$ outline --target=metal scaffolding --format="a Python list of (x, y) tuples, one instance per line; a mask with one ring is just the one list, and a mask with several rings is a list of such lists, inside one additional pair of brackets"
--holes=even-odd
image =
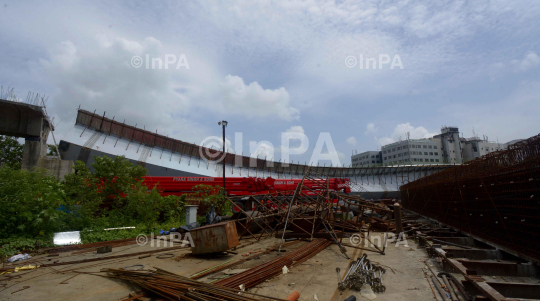
[(531, 260), (540, 261), (540, 194), (540, 134), (510, 146), (507, 150), (492, 153), (463, 165), (454, 167), (401, 186), (401, 195), (404, 208), (434, 219), (480, 239), (496, 244), (517, 255)]

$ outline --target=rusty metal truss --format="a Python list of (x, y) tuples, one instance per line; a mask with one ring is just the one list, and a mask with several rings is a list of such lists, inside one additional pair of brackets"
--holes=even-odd
[(404, 208), (434, 219), (479, 239), (495, 244), (505, 250), (529, 260), (540, 262), (540, 134), (510, 146), (507, 150), (492, 153), (463, 165), (454, 167), (401, 186), (401, 195)]

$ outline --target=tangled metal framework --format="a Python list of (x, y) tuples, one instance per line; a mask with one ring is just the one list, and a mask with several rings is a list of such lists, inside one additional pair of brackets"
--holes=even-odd
[(514, 254), (535, 261), (540, 261), (540, 204), (540, 134), (510, 146), (507, 150), (491, 153), (469, 163), (446, 170), (401, 186), (401, 195), (404, 208), (434, 219), (480, 239), (493, 243)]
[[(228, 197), (227, 200), (233, 205), (242, 198), (251, 210), (240, 210), (231, 217), (235, 221), (239, 238), (251, 238), (259, 240), (263, 238), (274, 236), (280, 238), (306, 238), (310, 239), (321, 238), (331, 239), (341, 247), (343, 237), (349, 237), (351, 233), (357, 233), (360, 237), (365, 246), (348, 246), (384, 254), (385, 241), (382, 247), (375, 244), (371, 241), (369, 235), (372, 223), (383, 222), (387, 232), (394, 226), (390, 221), (393, 212), (387, 208), (367, 201), (358, 196), (350, 195), (329, 190), (329, 178), (325, 175), (317, 173), (309, 168), (293, 194), (287, 193), (274, 193), (244, 197)], [(356, 213), (356, 221), (350, 218), (352, 212)], [(387, 218), (375, 220), (375, 214)], [(304, 185), (304, 181), (317, 184)], [(371, 216), (365, 216), (363, 212), (370, 212)]]

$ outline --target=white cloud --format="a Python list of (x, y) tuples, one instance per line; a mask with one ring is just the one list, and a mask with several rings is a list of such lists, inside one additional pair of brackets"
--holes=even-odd
[[(71, 41), (64, 41), (53, 47), (48, 58), (42, 59), (33, 67), (54, 84), (56, 89), (50, 111), (51, 115), (63, 120), (64, 124), (60, 126), (60, 133), (73, 125), (74, 111), (80, 104), (82, 109), (101, 112), (106, 111), (108, 117), (115, 116), (126, 119), (126, 123), (171, 135), (182, 133), (178, 138), (190, 142), (199, 140), (206, 136), (205, 129), (190, 118), (190, 114), (196, 108), (202, 108), (211, 112), (250, 117), (263, 117), (276, 116), (288, 121), (299, 118), (299, 111), (289, 105), (290, 97), (285, 88), (265, 89), (255, 81), (246, 85), (241, 77), (230, 75), (222, 76), (208, 63), (206, 59), (187, 49), (180, 51), (167, 48), (158, 40), (150, 36), (140, 43), (122, 38), (110, 38), (103, 36), (97, 36), (83, 47), (79, 47)], [(176, 69), (176, 64), (169, 65), (169, 69), (151, 69), (147, 69), (145, 65), (147, 58), (160, 58), (165, 62), (165, 53), (185, 53), (191, 68)], [(136, 68), (131, 65), (132, 56), (141, 56), (144, 62), (140, 68)]]
[(371, 133), (375, 133), (377, 130), (377, 129), (374, 124), (375, 123), (369, 123), (366, 128), (366, 130), (364, 134), (367, 135)]
[(290, 128), (285, 131), (288, 132), (292, 132), (305, 133), (305, 132), (302, 126), (291, 126)]
[(423, 126), (415, 127), (408, 123), (398, 124), (395, 128), (393, 132), (389, 137), (385, 137), (379, 138), (379, 145), (383, 146), (384, 145), (399, 141), (399, 140), (403, 140), (407, 139), (408, 133), (410, 139), (416, 139), (429, 138), (437, 134), (436, 132), (430, 132), (425, 128)]
[(525, 72), (536, 67), (540, 65), (540, 57), (536, 53), (531, 51), (524, 55), (523, 59), (519, 59), (503, 62), (499, 62), (493, 63), (487, 67), (487, 72), (491, 80), (493, 81), (504, 76), (508, 76), (509, 70), (511, 70), (516, 73), (520, 73)]
[(273, 90), (263, 89), (256, 81), (246, 85), (243, 79), (237, 76), (227, 75), (224, 80), (220, 85), (219, 94), (223, 99), (217, 102), (214, 100), (211, 108), (217, 111), (224, 110), (230, 114), (240, 114), (249, 117), (264, 117), (276, 115), (285, 120), (289, 121), (294, 120), (299, 118), (299, 111), (289, 105), (289, 94), (283, 87)]
[(250, 145), (250, 147), (251, 157), (256, 158), (271, 160), (275, 159), (274, 157), (275, 149), (271, 143), (267, 141), (263, 142), (265, 141), (257, 143), (252, 143), (255, 145)]
[(352, 137), (347, 138), (346, 142), (350, 144), (351, 145), (355, 146), (357, 145), (357, 141), (355, 137), (354, 136), (350, 136)]
[(539, 65), (540, 65), (540, 59), (536, 53), (534, 52), (529, 52), (524, 56), (523, 60), (514, 60), (511, 62), (514, 67), (514, 70), (524, 72)]
[(58, 132), (63, 133), (74, 124), (75, 113), (78, 106), (89, 111), (96, 109), (99, 115), (106, 110), (108, 118), (126, 119), (126, 123), (167, 135), (172, 135), (180, 129), (189, 128), (186, 134), (179, 138), (192, 142), (197, 141), (206, 136), (200, 126), (186, 118), (186, 113), (191, 107), (190, 101), (177, 92), (178, 85), (169, 70), (148, 70), (143, 67), (138, 69), (130, 65), (131, 58), (136, 55), (142, 56), (146, 53), (152, 56), (160, 56), (164, 48), (159, 41), (150, 37), (140, 43), (120, 38), (108, 40), (102, 38), (94, 39), (82, 49), (70, 41), (65, 41), (53, 47), (48, 58), (42, 59), (33, 67), (50, 81), (55, 87), (49, 113), (62, 121)]
[(383, 137), (378, 139), (378, 143), (381, 147), (382, 146), (393, 143), (394, 142), (396, 142), (391, 138), (387, 137)]
[[(285, 130), (285, 133), (301, 133), (296, 135), (296, 134), (290, 137), (300, 138), (298, 139), (291, 139), (289, 143), (290, 143), (289, 147), (300, 147), (302, 143), (300, 139), (302, 135), (299, 135), (301, 134), (305, 135), (305, 131), (302, 126), (291, 126), (290, 128)], [(275, 152), (281, 152), (281, 151), (284, 146), (283, 145), (279, 146), (281, 147), (275, 148)], [(283, 137), (284, 133), (281, 133), (279, 137), (280, 141), (283, 142)], [(309, 139), (307, 139), (307, 143), (309, 144)]]

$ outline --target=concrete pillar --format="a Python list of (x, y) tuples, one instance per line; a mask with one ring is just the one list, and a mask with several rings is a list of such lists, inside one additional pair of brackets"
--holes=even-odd
[(22, 161), (21, 168), (26, 170), (30, 170), (37, 166), (41, 158), (45, 158), (48, 150), (47, 145), (47, 141), (50, 130), (48, 123), (42, 118), (36, 118), (28, 122), (28, 131), (38, 135), (27, 136), (25, 139), (25, 144), (23, 150), (23, 157)]

